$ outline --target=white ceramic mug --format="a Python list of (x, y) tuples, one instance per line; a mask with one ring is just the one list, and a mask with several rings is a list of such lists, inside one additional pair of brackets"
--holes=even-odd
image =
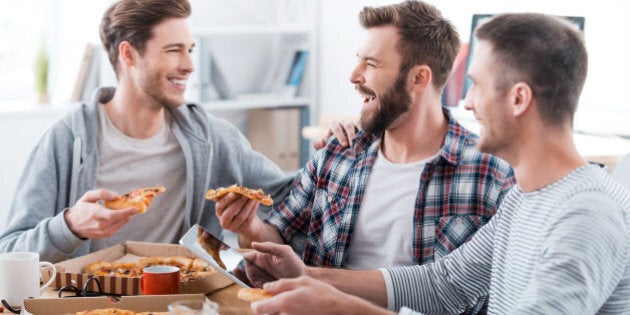
[(219, 315), (219, 305), (215, 302), (211, 301), (207, 298), (204, 300), (183, 300), (174, 302), (168, 305), (169, 314), (174, 315)]
[[(48, 262), (39, 262), (39, 254), (30, 252), (12, 252), (0, 254), (0, 299), (6, 300), (11, 306), (23, 306), (23, 300), (32, 297), (39, 297), (42, 290), (46, 288), (52, 284), (56, 275), (56, 269), (52, 263)], [(40, 287), (41, 272), (45, 268), (50, 268), (52, 271), (52, 275), (49, 281)]]

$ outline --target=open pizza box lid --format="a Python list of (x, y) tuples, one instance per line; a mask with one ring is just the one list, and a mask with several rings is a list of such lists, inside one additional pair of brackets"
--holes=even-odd
[(24, 309), (22, 314), (43, 315), (62, 315), (73, 314), (80, 311), (109, 308), (118, 308), (138, 312), (144, 312), (148, 311), (157, 312), (168, 312), (167, 306), (175, 301), (186, 300), (205, 300), (205, 294), (181, 294), (177, 295), (130, 296), (120, 297), (118, 301), (110, 297), (102, 296), (103, 297), (65, 298), (61, 299), (57, 298), (44, 299), (46, 298), (28, 299), (24, 300)]
[[(86, 265), (98, 261), (132, 261), (138, 257), (160, 256), (164, 257), (175, 256), (183, 256), (193, 258), (198, 258), (183, 246), (172, 244), (165, 244), (129, 241), (123, 244), (113, 246), (87, 255), (64, 261), (55, 264), (57, 271), (56, 279), (51, 286), (55, 288), (60, 288), (68, 285), (72, 285), (80, 289), (92, 275), (83, 273), (83, 269)], [(180, 293), (210, 293), (234, 282), (218, 272), (209, 276), (196, 280), (180, 282)], [(97, 276), (104, 294), (137, 295), (141, 294), (139, 283), (139, 278), (133, 278), (102, 276)], [(89, 291), (97, 291), (97, 284), (91, 281)], [(45, 273), (42, 281), (46, 282), (50, 277), (50, 273)]]

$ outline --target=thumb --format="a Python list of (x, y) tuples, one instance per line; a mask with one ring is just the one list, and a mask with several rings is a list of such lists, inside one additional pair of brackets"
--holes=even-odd
[(92, 203), (96, 202), (100, 200), (110, 200), (114, 199), (119, 196), (118, 195), (118, 194), (110, 190), (102, 189), (99, 189), (95, 190), (91, 190), (85, 193), (79, 200), (79, 201), (84, 202), (88, 202)]
[(313, 146), (315, 150), (317, 150), (321, 149), (325, 146), (326, 142), (326, 139), (324, 138), (321, 139), (313, 141)]

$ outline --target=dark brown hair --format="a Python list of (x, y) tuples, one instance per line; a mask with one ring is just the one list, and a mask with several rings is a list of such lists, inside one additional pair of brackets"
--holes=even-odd
[(432, 71), (434, 87), (440, 89), (444, 86), (452, 69), (454, 60), (459, 50), (461, 45), (458, 33), (450, 22), (442, 17), (441, 12), (431, 5), (420, 1), (405, 1), (401, 3), (382, 7), (365, 7), (359, 15), (360, 23), (364, 28), (368, 28), (386, 25), (392, 25), (398, 28), (399, 40), (397, 44), (397, 48), (402, 57), (400, 69), (402, 73), (406, 73), (415, 65), (426, 64)]
[(146, 46), (146, 42), (152, 38), (152, 31), (153, 27), (170, 18), (187, 18), (191, 13), (191, 7), (188, 0), (120, 0), (111, 5), (103, 15), (100, 26), (100, 37), (104, 48), (108, 54), (109, 59), (118, 77), (118, 68), (117, 64), (118, 56), (118, 48), (121, 42), (126, 41), (130, 43), (140, 54), (144, 53)]
[(488, 41), (493, 47), (494, 56), (499, 67), (497, 73), (501, 73), (496, 89), (504, 93), (513, 83), (524, 82), (529, 85), (538, 104), (540, 114), (547, 123), (560, 125), (572, 122), (587, 73), (588, 63), (588, 56), (581, 34), (578, 29), (561, 18), (537, 13), (499, 15), (481, 26), (476, 32), (476, 36), (481, 40)]

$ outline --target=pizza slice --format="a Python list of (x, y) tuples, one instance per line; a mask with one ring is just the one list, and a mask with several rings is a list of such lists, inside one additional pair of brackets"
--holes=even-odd
[(135, 263), (131, 262), (110, 262), (98, 261), (88, 265), (84, 267), (84, 272), (98, 276), (104, 276), (127, 277), (140, 277), (142, 273), (142, 268)]
[(106, 200), (103, 204), (107, 207), (114, 210), (119, 210), (134, 207), (139, 209), (140, 213), (144, 213), (147, 209), (151, 203), (153, 198), (158, 195), (162, 193), (166, 190), (164, 186), (157, 186), (159, 187), (144, 188), (136, 189), (132, 191), (122, 195), (115, 199), (111, 200)]
[(258, 288), (240, 288), (238, 292), (237, 293), (237, 297), (242, 300), (249, 302), (254, 302), (268, 299), (274, 296), (273, 295), (273, 294), (267, 292), (262, 289)]
[(270, 195), (265, 195), (261, 189), (252, 189), (237, 185), (233, 185), (226, 188), (217, 188), (216, 190), (210, 189), (206, 192), (205, 198), (212, 201), (217, 201), (227, 194), (231, 192), (239, 194), (245, 196), (245, 197), (259, 202), (266, 206), (270, 206), (274, 203)]

